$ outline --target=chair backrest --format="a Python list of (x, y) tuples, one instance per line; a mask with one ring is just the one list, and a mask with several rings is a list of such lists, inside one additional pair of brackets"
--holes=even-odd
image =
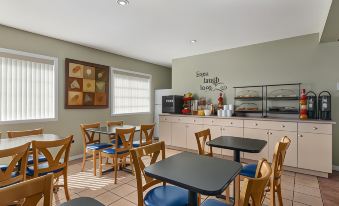
[(41, 128), (32, 130), (18, 131), (7, 131), (8, 135), (8, 138), (13, 138), (25, 136), (38, 135), (43, 134), (43, 129)]
[[(161, 157), (160, 161), (161, 160), (165, 159), (165, 144), (162, 140), (162, 142), (155, 143), (148, 145), (136, 148), (131, 149), (130, 151), (133, 162), (134, 167), (137, 181), (138, 203), (138, 206), (143, 206), (143, 192), (149, 188), (161, 182), (162, 181), (154, 179), (146, 175), (145, 174), (144, 170), (146, 166), (143, 160), (143, 157), (146, 156), (148, 157), (151, 156), (151, 160), (149, 164), (154, 164), (157, 160), (159, 156)], [(145, 184), (143, 186), (143, 179), (145, 180)]]
[(135, 127), (131, 128), (125, 129), (116, 129), (115, 138), (115, 147), (116, 153), (115, 153), (117, 156), (119, 152), (129, 151), (132, 148), (134, 135), (135, 131)]
[[(0, 158), (12, 158), (12, 159), (9, 164), (5, 167), (0, 168), (0, 187), (2, 187), (10, 185), (19, 182), (24, 181), (26, 178), (26, 174), (27, 160), (30, 143), (25, 144), (17, 147), (11, 148), (10, 149), (0, 150)], [(17, 168), (17, 166), (18, 165), (21, 167)]]
[(51, 206), (52, 204), (53, 174), (49, 174), (44, 176), (32, 179), (0, 189), (0, 206), (10, 205), (14, 202), (24, 200), (22, 206), (33, 206), (37, 205), (43, 196), (43, 206)]
[(272, 171), (271, 167), (267, 160), (263, 159), (258, 162), (257, 171), (255, 178), (251, 178), (245, 177), (244, 180), (243, 185), (240, 196), (240, 204), (238, 205), (245, 206), (251, 205), (254, 206), (261, 206), (263, 201), (265, 190), (266, 187), (269, 181)]
[[(32, 141), (33, 156), (34, 168), (34, 177), (36, 177), (40, 174), (48, 173), (54, 171), (58, 171), (67, 172), (67, 169), (71, 144), (73, 139), (73, 135), (72, 135), (60, 140), (50, 141)], [(39, 163), (38, 159), (39, 157), (39, 153), (41, 153), (46, 157), (48, 165), (48, 167), (43, 167), (39, 168)], [(48, 150), (53, 148), (58, 148), (57, 154), (53, 157), (52, 153)], [(46, 163), (41, 163), (44, 164)]]
[(107, 121), (107, 125), (108, 127), (117, 126), (123, 126), (124, 122), (122, 121)]
[(196, 140), (197, 142), (199, 155), (213, 156), (213, 154), (212, 147), (209, 147), (209, 152), (207, 152), (205, 151), (206, 143), (207, 141), (211, 141), (211, 136), (210, 129), (208, 129), (195, 133)]
[(282, 172), (283, 170), (283, 166), (287, 150), (288, 149), (291, 142), (291, 141), (288, 137), (284, 136), (275, 146), (274, 153), (272, 163), (272, 174), (271, 181), (276, 185), (280, 184)]
[[(80, 124), (80, 128), (82, 133), (82, 136), (85, 149), (87, 145), (87, 144), (98, 143), (100, 143), (100, 135), (95, 135), (95, 133), (93, 132), (86, 131), (86, 129), (94, 128), (98, 128), (100, 127), (100, 123), (98, 122), (99, 123), (87, 124)], [(97, 136), (98, 138), (95, 137)]]
[[(140, 146), (149, 145), (147, 144), (152, 144), (153, 140), (154, 131), (155, 125), (153, 124), (149, 124), (151, 125), (141, 125), (140, 128)], [(146, 141), (144, 144), (143, 140), (143, 138), (144, 136)]]

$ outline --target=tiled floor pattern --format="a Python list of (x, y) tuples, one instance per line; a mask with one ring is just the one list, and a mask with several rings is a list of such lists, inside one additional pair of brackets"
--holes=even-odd
[[(86, 172), (81, 172), (81, 164), (79, 160), (75, 161), (72, 161), (69, 167), (69, 189), (71, 194), (71, 198), (81, 197), (82, 196), (93, 197), (105, 205), (116, 206), (133, 206), (137, 205), (137, 195), (136, 180), (131, 174), (121, 171), (118, 172), (118, 183), (114, 185), (112, 172), (108, 173), (101, 177), (97, 177), (93, 176), (92, 162), (88, 161), (86, 162)], [(335, 198), (333, 200), (332, 190), (325, 189), (328, 187), (332, 188), (331, 181), (338, 181), (335, 188), (336, 192), (339, 192), (339, 174), (335, 180), (320, 178), (319, 181), (317, 177), (285, 171), (282, 180), (283, 195), (284, 201), (284, 205), (289, 206), (306, 206), (304, 205), (319, 206), (323, 205), (330, 206), (339, 205)], [(63, 190), (60, 190), (54, 197), (53, 205), (60, 205), (61, 203), (66, 201)], [(166, 152), (166, 156), (170, 156), (179, 152), (177, 151), (168, 149)], [(322, 200), (322, 194), (325, 190), (325, 196), (329, 198), (329, 200)], [(269, 200), (265, 199), (264, 205), (268, 205)]]

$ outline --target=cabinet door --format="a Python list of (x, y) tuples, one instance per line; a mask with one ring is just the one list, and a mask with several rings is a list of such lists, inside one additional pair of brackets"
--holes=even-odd
[(170, 122), (166, 122), (160, 121), (159, 126), (159, 139), (160, 141), (164, 141), (166, 145), (172, 145), (171, 136), (171, 124)]
[(269, 147), (269, 161), (272, 162), (274, 153), (274, 150), (277, 143), (285, 136), (286, 136), (291, 139), (291, 143), (286, 153), (285, 162), (284, 160), (284, 165), (293, 167), (297, 167), (297, 160), (298, 162), (297, 151), (298, 143), (297, 136), (297, 132), (280, 131), (276, 131), (270, 130), (269, 133), (269, 139), (268, 143)]
[(190, 149), (198, 151), (197, 143), (195, 135), (195, 133), (203, 130), (203, 125), (187, 124), (187, 142), (187, 148)]
[(172, 137), (172, 146), (181, 147), (181, 148), (185, 148), (187, 147), (186, 140), (186, 124), (182, 123), (172, 123), (171, 131)]
[(323, 134), (309, 133), (300, 133), (298, 137), (298, 167), (301, 168), (330, 173), (332, 172), (332, 135)]
[[(211, 138), (214, 139), (221, 136), (221, 130), (222, 132), (221, 128), (223, 127), (219, 126), (205, 125), (204, 124), (204, 129), (208, 129), (209, 127), (211, 134)], [(217, 154), (221, 154), (221, 149), (219, 148), (214, 147), (213, 149), (212, 147), (213, 153)]]
[[(241, 137), (245, 136), (243, 134), (243, 128), (233, 127), (222, 127), (222, 136), (228, 136)], [(223, 149), (222, 150), (222, 155), (225, 155), (233, 157), (234, 154), (233, 150)]]
[[(245, 128), (244, 131), (244, 136), (245, 138), (256, 139), (264, 140), (268, 142), (268, 130), (259, 129), (255, 129)], [(260, 153), (244, 153), (244, 158), (254, 160), (259, 160), (263, 158), (269, 159), (268, 158), (268, 143), (262, 150)]]

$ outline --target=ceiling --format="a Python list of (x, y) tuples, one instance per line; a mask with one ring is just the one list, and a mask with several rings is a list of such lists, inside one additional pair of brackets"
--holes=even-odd
[[(117, 4), (115, 0), (1, 0), (0, 24), (63, 40), (138, 59), (170, 67), (172, 59), (259, 43), (296, 36), (314, 33), (322, 33), (332, 0), (203, 0), (129, 0), (130, 4), (124, 7)], [(194, 45), (189, 42), (194, 39), (198, 41)]]
[(339, 0), (333, 0), (327, 20), (324, 29), (323, 34), (321, 38), (321, 42), (330, 42), (339, 41)]

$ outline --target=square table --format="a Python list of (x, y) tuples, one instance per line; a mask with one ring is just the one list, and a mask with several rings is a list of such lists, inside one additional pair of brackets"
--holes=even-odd
[(153, 164), (145, 168), (145, 174), (150, 177), (187, 189), (189, 192), (189, 206), (197, 206), (197, 194), (199, 193), (204, 195), (213, 196), (221, 194), (235, 178), (239, 174), (242, 167), (240, 163), (224, 159), (199, 155), (197, 154), (187, 152), (183, 152)]
[[(234, 152), (233, 160), (240, 163), (240, 152), (257, 153), (261, 152), (262, 149), (266, 146), (267, 142), (267, 141), (263, 140), (246, 138), (229, 136), (222, 136), (217, 138), (216, 138), (206, 143), (208, 146), (220, 148), (233, 150)], [(238, 205), (239, 201), (240, 185), (240, 179), (238, 176), (235, 180), (234, 193), (238, 195), (235, 195), (235, 205)]]
[(129, 129), (135, 127), (135, 131), (140, 131), (140, 126), (126, 125), (122, 125), (124, 126), (115, 126), (107, 127), (107, 126), (95, 128), (89, 128), (85, 130), (91, 132), (92, 132), (100, 134), (113, 135), (115, 135), (116, 131), (116, 129)]

